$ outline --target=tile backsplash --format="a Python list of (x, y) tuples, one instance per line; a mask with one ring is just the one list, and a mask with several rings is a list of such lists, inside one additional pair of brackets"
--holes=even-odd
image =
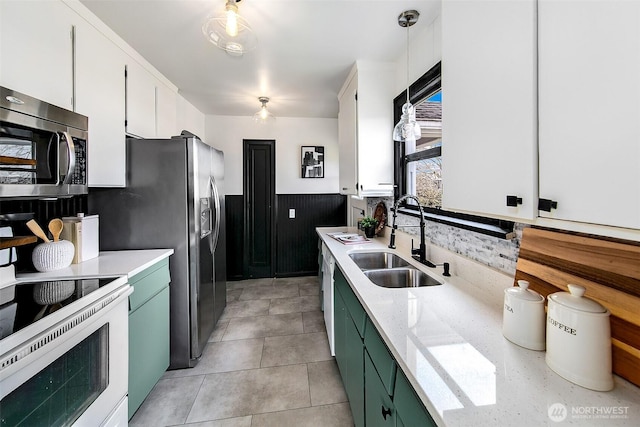
[[(426, 220), (425, 236), (427, 240), (427, 247), (432, 244), (448, 250), (498, 270), (511, 276), (515, 275), (516, 266), (523, 229), (529, 225), (515, 222), (514, 230), (516, 237), (510, 240), (502, 239), (447, 225)], [(416, 237), (415, 245), (419, 245), (419, 237), (420, 231), (418, 218), (399, 213), (396, 222), (399, 230)], [(391, 226), (393, 199), (389, 198), (382, 199), (371, 198), (367, 200), (367, 210), (371, 215), (379, 201), (383, 201), (386, 205), (389, 212), (388, 225)]]

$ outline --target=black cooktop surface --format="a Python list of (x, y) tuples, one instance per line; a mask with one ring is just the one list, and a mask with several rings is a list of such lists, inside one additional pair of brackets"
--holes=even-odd
[(92, 278), (69, 280), (55, 280), (49, 281), (17, 283), (15, 287), (15, 299), (0, 306), (0, 339), (18, 331), (32, 324), (65, 306), (69, 305), (117, 279), (117, 276), (107, 278)]

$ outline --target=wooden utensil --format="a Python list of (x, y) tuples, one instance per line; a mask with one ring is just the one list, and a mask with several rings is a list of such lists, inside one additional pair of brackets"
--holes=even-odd
[(48, 228), (52, 235), (55, 242), (59, 241), (59, 237), (63, 229), (63, 223), (61, 219), (57, 218), (55, 218), (50, 221), (48, 225)]
[(45, 242), (50, 243), (50, 241), (42, 229), (37, 222), (33, 219), (29, 220), (26, 224), (29, 229), (38, 237), (45, 241)]

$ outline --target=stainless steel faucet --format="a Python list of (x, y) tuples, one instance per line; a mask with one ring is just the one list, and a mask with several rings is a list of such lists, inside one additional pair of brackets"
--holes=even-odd
[(426, 259), (425, 227), (424, 213), (423, 208), (416, 196), (408, 194), (398, 198), (394, 205), (394, 209), (392, 225), (392, 230), (390, 238), (389, 248), (395, 249), (395, 232), (397, 228), (396, 220), (399, 204), (405, 200), (410, 199), (414, 200), (418, 206), (420, 214), (420, 246), (416, 250), (413, 246), (413, 239), (412, 242), (412, 250), (411, 248), (412, 257), (428, 267), (436, 268), (436, 265)]

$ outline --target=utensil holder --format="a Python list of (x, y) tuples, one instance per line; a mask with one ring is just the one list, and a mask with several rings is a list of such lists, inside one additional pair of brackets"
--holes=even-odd
[(32, 261), (36, 270), (43, 272), (58, 270), (69, 266), (72, 262), (75, 250), (74, 245), (70, 242), (66, 240), (59, 240), (61, 241), (40, 244), (35, 247), (32, 253)]

